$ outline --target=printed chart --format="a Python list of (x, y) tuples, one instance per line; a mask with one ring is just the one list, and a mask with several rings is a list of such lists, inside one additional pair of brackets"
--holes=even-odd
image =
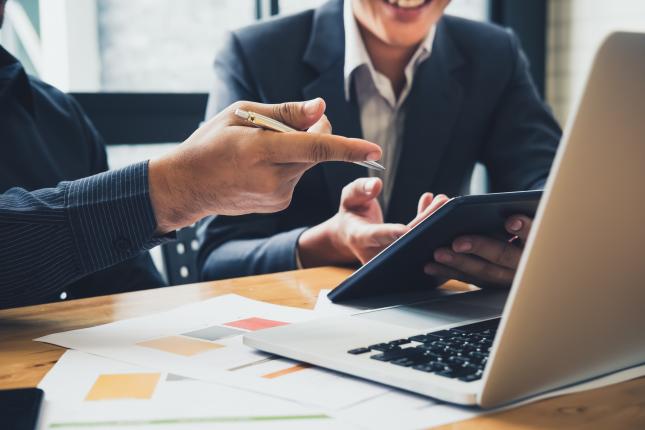
[(50, 335), (38, 340), (149, 368), (157, 371), (241, 388), (297, 401), (303, 404), (333, 410), (349, 406), (387, 392), (388, 388), (381, 385), (269, 355), (243, 345), (241, 336), (245, 333), (307, 320), (317, 316), (311, 311), (268, 304), (233, 295), (228, 295), (185, 306), (166, 312), (85, 329)]
[(257, 428), (298, 429), (350, 428), (322, 411), (304, 407), (292, 402), (225, 386), (197, 381), (171, 374), (150, 372), (140, 367), (76, 351), (67, 351), (39, 385), (46, 392), (46, 401), (40, 425), (40, 430), (69, 429), (167, 429), (171, 430), (196, 429), (238, 429)]

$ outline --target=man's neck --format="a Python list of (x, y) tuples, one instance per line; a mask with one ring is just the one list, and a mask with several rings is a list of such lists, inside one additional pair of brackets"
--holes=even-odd
[(376, 70), (386, 76), (390, 81), (396, 97), (398, 98), (406, 84), (405, 69), (407, 65), (417, 49), (418, 45), (410, 47), (396, 47), (387, 44), (362, 27), (359, 22), (359, 27), (365, 46), (373, 65)]

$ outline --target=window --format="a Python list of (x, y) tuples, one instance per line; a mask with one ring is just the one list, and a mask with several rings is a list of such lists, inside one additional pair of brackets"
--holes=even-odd
[(279, 8), (280, 14), (289, 14), (317, 7), (325, 3), (325, 0), (280, 0), (279, 4)]
[(549, 7), (547, 87), (547, 98), (560, 122), (564, 124), (568, 118), (572, 104), (581, 92), (594, 55), (601, 42), (610, 32), (618, 30), (645, 31), (645, 2), (641, 0), (615, 0), (611, 1), (595, 0), (550, 0)]
[(255, 2), (250, 0), (191, 0), (187, 1), (165, 0), (98, 0), (98, 27), (101, 69), (101, 91), (207, 91), (211, 83), (213, 57), (228, 31), (252, 23), (255, 19)]
[(2, 44), (20, 58), (30, 72), (66, 91), (125, 91), (129, 92), (206, 91), (210, 84), (213, 57), (226, 32), (256, 21), (256, 0), (58, 0), (10, 0), (7, 6), (6, 24), (2, 31)]

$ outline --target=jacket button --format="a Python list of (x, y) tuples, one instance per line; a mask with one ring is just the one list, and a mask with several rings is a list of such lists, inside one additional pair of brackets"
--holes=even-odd
[(125, 252), (130, 250), (132, 245), (131, 241), (129, 239), (125, 238), (122, 237), (115, 240), (114, 243), (115, 248), (120, 251)]

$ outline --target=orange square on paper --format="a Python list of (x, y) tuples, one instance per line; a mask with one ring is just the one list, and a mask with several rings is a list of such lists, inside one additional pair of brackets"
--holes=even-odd
[(220, 344), (196, 339), (179, 336), (171, 336), (137, 343), (137, 345), (170, 353), (185, 356), (191, 356), (208, 351), (222, 348), (225, 346)]
[(100, 375), (97, 379), (87, 395), (85, 400), (91, 401), (102, 400), (127, 399), (150, 399), (153, 394), (160, 377), (160, 373), (131, 373), (129, 374), (108, 374)]
[(256, 317), (249, 318), (240, 320), (226, 323), (224, 325), (243, 329), (251, 331), (255, 331), (279, 326), (288, 325), (288, 323), (277, 321), (270, 320)]

